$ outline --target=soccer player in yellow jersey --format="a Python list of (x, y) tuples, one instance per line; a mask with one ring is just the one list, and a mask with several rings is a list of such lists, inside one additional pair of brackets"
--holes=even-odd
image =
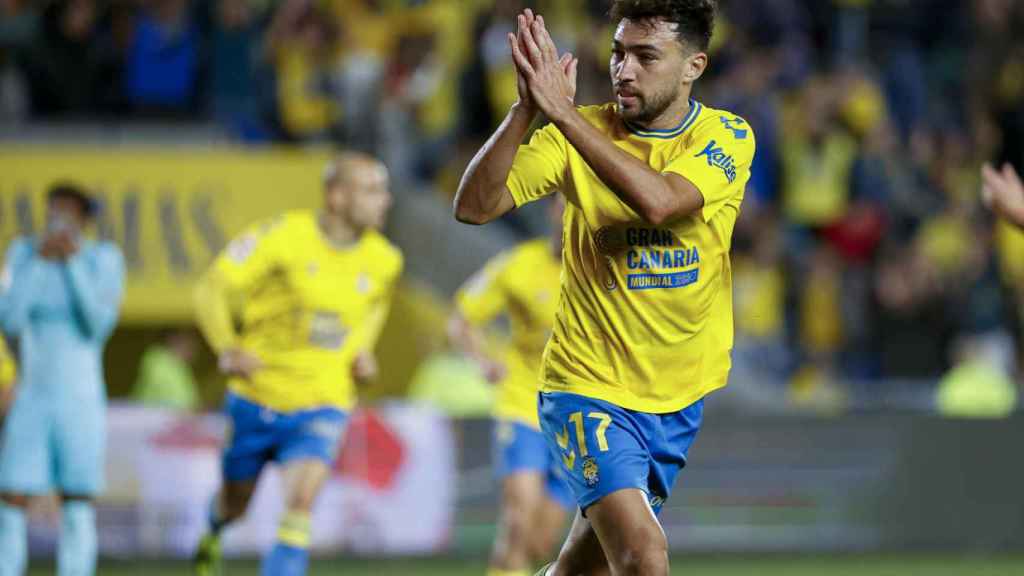
[(0, 338), (0, 422), (2, 422), (13, 397), (16, 374), (16, 369), (13, 357), (9, 351), (3, 338)]
[[(552, 328), (559, 295), (561, 267), (563, 201), (550, 202), (548, 212), (552, 235), (525, 242), (495, 257), (479, 272), (468, 280), (456, 295), (456, 311), (449, 325), (450, 337), (461, 349), (479, 362), (486, 377), (500, 386), (494, 412), (495, 423), (494, 458), (497, 475), (502, 480), (502, 499), (498, 533), (491, 556), (489, 576), (527, 576), (530, 565), (549, 557), (562, 534), (566, 512), (573, 504), (573, 499), (554, 454), (549, 448), (540, 429), (537, 409), (538, 377), (542, 352)], [(503, 313), (508, 317), (511, 330), (511, 348), (503, 360), (492, 359), (484, 349), (480, 329)]]
[[(282, 466), (285, 506), (274, 548), (263, 558), (262, 575), (287, 576), (306, 574), (311, 507), (334, 461), (348, 415), (356, 401), (355, 384), (372, 378), (377, 370), (372, 351), (384, 321), (403, 262), (400, 252), (379, 233), (391, 202), (387, 172), (381, 163), (362, 154), (346, 153), (331, 163), (324, 174), (324, 208), (318, 212), (294, 211), (256, 225), (230, 243), (201, 280), (195, 295), (200, 328), (219, 357), (219, 367), (229, 378), (226, 410), (231, 426), (222, 464), (223, 488), (211, 507), (209, 532), (200, 542), (195, 565), (198, 574), (219, 573), (219, 533), (224, 526), (243, 514), (263, 467), (271, 460)], [(233, 297), (242, 297), (241, 330), (236, 332), (230, 311)]]
[[(742, 118), (692, 100), (691, 89), (706, 68), (716, 8), (712, 0), (616, 0), (611, 11), (616, 25), (609, 68), (616, 102), (578, 109), (574, 104), (576, 62), (570, 54), (559, 56), (541, 17), (525, 11), (509, 41), (518, 72), (519, 101), (467, 168), (455, 200), (455, 218), (467, 223), (484, 224), (517, 207), (560, 190), (567, 200), (561, 296), (553, 332), (544, 353), (539, 408), (542, 428), (552, 448), (559, 452), (581, 511), (556, 562), (542, 574), (668, 575), (667, 541), (656, 515), (667, 498), (702, 420), (704, 396), (727, 383), (733, 332), (729, 248), (755, 149), (752, 129)], [(520, 145), (537, 113), (542, 111), (551, 123), (533, 134), (528, 144)]]

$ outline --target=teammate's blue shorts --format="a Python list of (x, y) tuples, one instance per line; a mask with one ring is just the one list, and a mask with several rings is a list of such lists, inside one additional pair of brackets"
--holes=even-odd
[(521, 422), (509, 420), (496, 420), (494, 431), (494, 459), (497, 477), (504, 478), (515, 473), (525, 471), (534, 471), (545, 475), (546, 492), (551, 499), (566, 509), (571, 508), (576, 503), (563, 472), (541, 431)]
[(233, 394), (228, 394), (225, 408), (230, 427), (223, 455), (223, 474), (226, 481), (244, 481), (256, 479), (266, 464), (271, 461), (283, 463), (299, 459), (317, 459), (333, 466), (339, 448), (347, 420), (347, 414), (336, 408), (322, 408), (285, 413), (275, 411)]
[[(542, 393), (540, 399), (540, 415), (542, 428), (549, 445), (557, 449), (579, 508), (583, 511), (606, 495), (622, 489), (637, 488), (645, 492), (653, 510), (658, 513), (670, 494), (678, 473), (686, 464), (688, 451), (702, 423), (703, 399), (675, 413), (655, 414), (632, 411), (601, 400), (568, 393)], [(583, 431), (582, 439), (578, 432), (581, 427)]]
[(104, 459), (106, 448), (106, 404), (100, 387), (96, 386), (96, 394), (58, 395), (46, 387), (20, 384), (0, 435), (0, 492), (29, 495), (42, 494), (55, 490), (67, 495), (78, 496), (95, 496), (104, 488)]

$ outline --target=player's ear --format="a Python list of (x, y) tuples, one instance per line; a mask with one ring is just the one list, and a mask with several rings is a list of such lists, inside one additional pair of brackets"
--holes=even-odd
[(684, 83), (691, 84), (695, 82), (700, 78), (707, 67), (708, 63), (708, 56), (705, 52), (697, 51), (686, 57), (684, 62), (683, 79)]

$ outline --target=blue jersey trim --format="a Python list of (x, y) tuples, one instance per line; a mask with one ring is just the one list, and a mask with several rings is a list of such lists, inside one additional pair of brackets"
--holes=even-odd
[(684, 133), (695, 121), (702, 109), (702, 104), (691, 99), (690, 102), (690, 111), (681, 123), (677, 127), (669, 129), (643, 129), (635, 126), (628, 122), (624, 121), (624, 124), (631, 133), (638, 136), (648, 138), (671, 139), (675, 138)]

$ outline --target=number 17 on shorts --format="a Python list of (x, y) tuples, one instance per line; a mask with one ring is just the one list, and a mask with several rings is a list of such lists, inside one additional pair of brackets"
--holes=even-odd
[(685, 466), (688, 451), (702, 422), (703, 399), (677, 412), (666, 414), (653, 414), (631, 411), (601, 400), (568, 393), (542, 393), (540, 397), (540, 416), (542, 428), (552, 450), (556, 451), (579, 506), (583, 510), (607, 495), (622, 489), (635, 488), (645, 492), (655, 512), (660, 511), (661, 506), (668, 497), (679, 471)]

